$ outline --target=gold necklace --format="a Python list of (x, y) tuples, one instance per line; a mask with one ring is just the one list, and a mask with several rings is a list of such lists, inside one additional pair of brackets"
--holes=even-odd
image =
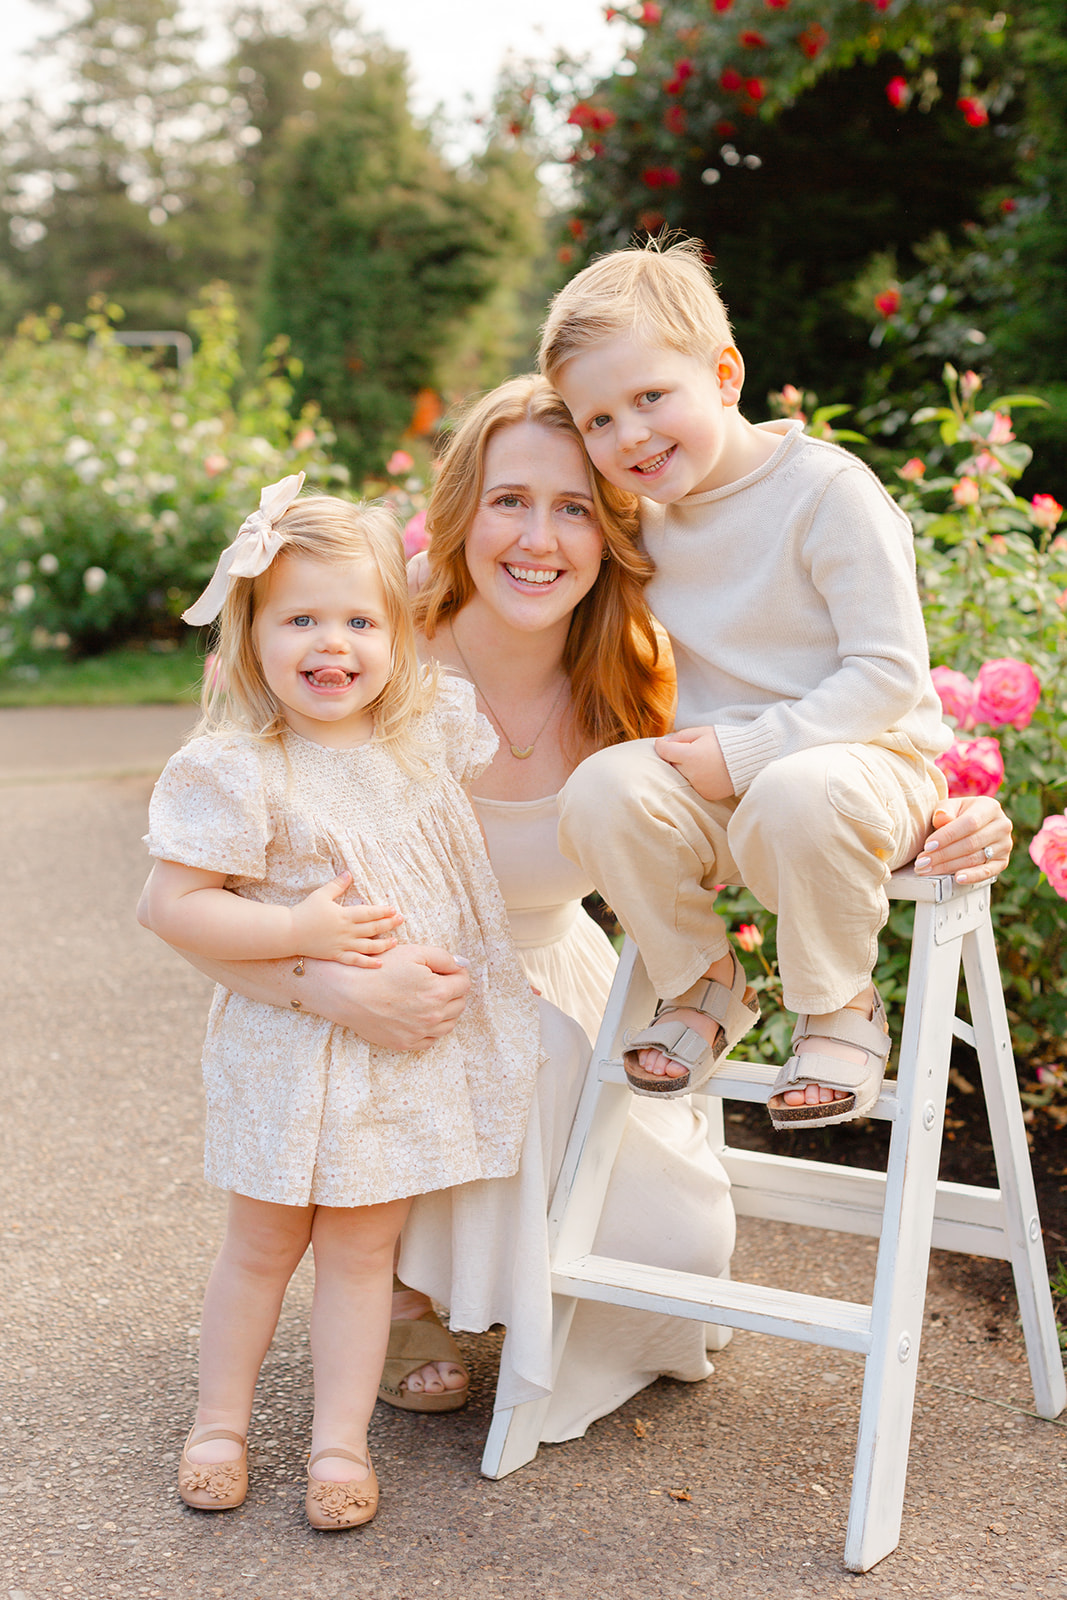
[(528, 746), (520, 748), (512, 741), (498, 715), (490, 704), (484, 692), (476, 680), (455, 633), (454, 625), (450, 624), (450, 629), (454, 645), (470, 681), (508, 745), (511, 753), (516, 759), (524, 760), (530, 757), (537, 742), (546, 729), (558, 705), (568, 681), (565, 675), (555, 696), (542, 725)]

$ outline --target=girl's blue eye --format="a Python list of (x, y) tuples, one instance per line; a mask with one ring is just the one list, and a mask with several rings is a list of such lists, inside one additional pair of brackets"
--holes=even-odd
[(311, 620), (310, 616), (301, 614), (292, 619), (294, 626), (300, 627), (311, 626)]
[(350, 624), (354, 629), (365, 630), (371, 626), (369, 619), (361, 617), (350, 618)]

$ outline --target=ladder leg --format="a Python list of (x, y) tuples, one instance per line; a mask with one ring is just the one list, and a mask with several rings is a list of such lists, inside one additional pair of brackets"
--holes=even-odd
[(992, 926), (988, 919), (963, 939), (964, 969), (1004, 1212), (1004, 1219), (1037, 1411), (1043, 1417), (1055, 1418), (1067, 1404), (1063, 1360), (1059, 1347), (1015, 1067)]
[[(605, 1016), (591, 1059), (549, 1210), (548, 1245), (552, 1259), (588, 1254), (592, 1247), (631, 1102), (630, 1090), (599, 1081), (598, 1062), (619, 1050), (621, 1036), (634, 1011), (648, 1008), (650, 988), (635, 947), (627, 941), (605, 1010)], [(487, 1477), (500, 1479), (536, 1457), (552, 1394), (494, 1413), (483, 1453), (481, 1471)], [(552, 1379), (554, 1383), (561, 1364), (576, 1306), (574, 1297), (553, 1294)]]
[(959, 937), (941, 944), (935, 943), (934, 905), (919, 903), (917, 909), (898, 1073), (898, 1110), (891, 1134), (884, 1209), (871, 1314), (872, 1344), (866, 1360), (855, 1468), (845, 1549), (845, 1564), (851, 1571), (866, 1572), (893, 1549), (899, 1541), (947, 1085), (948, 1066), (961, 950)]

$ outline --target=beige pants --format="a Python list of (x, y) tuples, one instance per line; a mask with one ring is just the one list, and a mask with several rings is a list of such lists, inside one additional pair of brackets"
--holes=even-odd
[(890, 871), (912, 859), (926, 836), (932, 811), (947, 792), (941, 773), (900, 735), (887, 735), (880, 745), (822, 745), (769, 763), (742, 796), (708, 802), (645, 740), (609, 747), (582, 762), (561, 792), (560, 847), (585, 869), (639, 948), (657, 994), (667, 999), (684, 991), (728, 950), (727, 927), (715, 909), (715, 886), (744, 883), (767, 909), (778, 914), (777, 949), (786, 1007), (795, 1012), (825, 1013), (835, 1010), (866, 988), (877, 958), (877, 937), (889, 914), (885, 886)]

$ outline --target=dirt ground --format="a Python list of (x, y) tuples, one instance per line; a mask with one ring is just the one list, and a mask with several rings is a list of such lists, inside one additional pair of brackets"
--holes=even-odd
[[(181, 736), (184, 712), (154, 716), (93, 722), (93, 714), (0, 712), (0, 823), (6, 848), (0, 951), (6, 999), (0, 1048), (0, 1600), (214, 1600), (368, 1596), (373, 1600), (617, 1600), (676, 1600), (698, 1593), (722, 1600), (874, 1599), (1067, 1596), (1067, 1426), (1035, 1417), (1010, 1274), (1005, 1264), (934, 1252), (926, 1310), (901, 1545), (869, 1574), (854, 1576), (841, 1564), (863, 1369), (860, 1357), (750, 1334), (736, 1334), (705, 1384), (659, 1381), (570, 1444), (543, 1448), (533, 1464), (499, 1483), (481, 1479), (478, 1466), (492, 1405), (498, 1335), (460, 1338), (473, 1372), (473, 1402), (455, 1416), (422, 1417), (378, 1407), (371, 1443), (384, 1492), (378, 1519), (348, 1534), (317, 1534), (304, 1522), (302, 1477), (310, 1418), (307, 1266), (295, 1278), (261, 1381), (252, 1433), (252, 1491), (241, 1510), (213, 1517), (184, 1509), (173, 1488), (178, 1452), (194, 1406), (198, 1299), (220, 1233), (221, 1197), (200, 1178), (202, 1119), (198, 1058), (208, 986), (134, 923), (132, 910), (145, 869), (142, 836), (152, 773)], [(860, 1300), (870, 1294), (875, 1246), (850, 1236), (743, 1222), (734, 1276)]]

